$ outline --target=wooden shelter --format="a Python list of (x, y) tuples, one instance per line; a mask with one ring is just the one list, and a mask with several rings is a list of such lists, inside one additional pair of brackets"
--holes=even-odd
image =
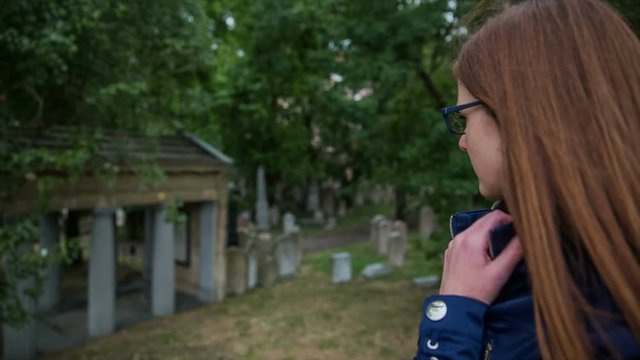
[[(87, 311), (89, 336), (103, 336), (115, 330), (116, 268), (117, 251), (114, 220), (116, 209), (134, 207), (143, 209), (145, 279), (147, 283), (151, 312), (155, 317), (175, 312), (175, 294), (177, 289), (197, 296), (201, 301), (210, 302), (224, 300), (226, 285), (226, 261), (225, 257), (228, 190), (228, 178), (232, 160), (218, 150), (191, 134), (151, 138), (137, 134), (103, 131), (87, 144), (80, 144), (88, 149), (92, 169), (100, 169), (100, 174), (83, 172), (70, 179), (71, 174), (57, 172), (53, 169), (45, 174), (32, 174), (36, 177), (44, 175), (62, 180), (47, 193), (47, 214), (43, 216), (41, 248), (51, 248), (58, 242), (60, 214), (81, 211), (92, 215), (88, 270)], [(64, 152), (78, 145), (79, 138), (66, 128), (55, 128), (45, 134), (22, 134), (8, 140), (16, 145), (53, 152)], [(35, 324), (29, 324), (19, 329), (4, 327), (4, 358), (28, 358), (35, 354)], [(33, 181), (27, 181), (19, 192), (19, 201), (0, 205), (1, 213), (16, 215), (41, 211), (42, 200)], [(189, 261), (176, 261), (177, 224), (167, 219), (168, 203), (181, 201), (187, 214), (186, 239), (182, 240)], [(60, 267), (52, 266), (47, 270), (43, 296), (31, 307), (44, 311), (54, 308), (59, 300)]]

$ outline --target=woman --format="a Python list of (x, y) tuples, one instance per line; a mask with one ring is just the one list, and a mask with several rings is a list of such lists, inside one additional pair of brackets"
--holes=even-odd
[(487, 197), (502, 200), (495, 210), (458, 213), (452, 219), (452, 231), (457, 234), (447, 247), (440, 294), (425, 299), (416, 359), (531, 359), (640, 358), (640, 41), (618, 15), (599, 0), (526, 0), (501, 12), (473, 34), (463, 47), (453, 70), (458, 80), (458, 106), (442, 110), (450, 130), (461, 135), (458, 146), (468, 154), (479, 181), (480, 192)]

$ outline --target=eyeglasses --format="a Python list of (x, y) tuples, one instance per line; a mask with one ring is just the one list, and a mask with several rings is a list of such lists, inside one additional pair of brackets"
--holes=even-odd
[(483, 104), (483, 102), (478, 100), (469, 103), (448, 107), (442, 108), (441, 113), (443, 117), (447, 127), (450, 132), (454, 134), (461, 135), (465, 133), (466, 123), (466, 118), (459, 111), (466, 109)]

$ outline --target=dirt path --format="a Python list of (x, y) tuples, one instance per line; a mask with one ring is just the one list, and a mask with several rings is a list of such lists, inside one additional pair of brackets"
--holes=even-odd
[(337, 230), (328, 234), (312, 237), (305, 237), (303, 243), (303, 252), (306, 254), (343, 246), (349, 245), (360, 242), (367, 241), (369, 237), (369, 229), (367, 225), (363, 225), (356, 228), (341, 230)]

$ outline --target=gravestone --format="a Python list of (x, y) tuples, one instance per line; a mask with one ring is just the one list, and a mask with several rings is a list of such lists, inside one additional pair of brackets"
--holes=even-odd
[(336, 253), (331, 256), (332, 268), (332, 283), (341, 283), (350, 281), (352, 277), (352, 272), (351, 257), (349, 253), (345, 252)]
[(435, 231), (437, 222), (436, 223), (436, 218), (435, 214), (433, 210), (430, 206), (426, 205), (421, 208), (420, 212), (419, 227), (419, 233), (421, 237), (429, 238), (433, 233)]
[(388, 258), (390, 266), (395, 267), (402, 267), (404, 264), (405, 258), (406, 242), (406, 238), (402, 235), (400, 231), (392, 231), (389, 236), (388, 251)]
[(365, 198), (363, 194), (359, 192), (357, 192), (354, 197), (354, 204), (359, 207), (359, 206), (363, 206), (365, 202)]
[(245, 293), (247, 289), (247, 284), (248, 277), (247, 268), (248, 270), (247, 258), (244, 249), (240, 247), (235, 246), (227, 248), (227, 293), (230, 295), (239, 295)]
[(337, 221), (335, 217), (332, 216), (328, 218), (326, 225), (325, 224), (326, 229), (333, 229), (336, 227), (337, 223)]
[(258, 285), (265, 287), (270, 287), (277, 281), (277, 267), (274, 255), (274, 241), (269, 233), (260, 233), (257, 238), (256, 247), (258, 259)]
[(285, 234), (289, 234), (296, 226), (295, 221), (295, 217), (292, 213), (288, 212), (284, 214), (283, 219), (283, 233)]
[(392, 225), (390, 221), (386, 219), (383, 219), (378, 222), (378, 233), (377, 246), (378, 246), (376, 251), (379, 256), (386, 256), (388, 253), (388, 246), (390, 234), (392, 230)]
[(255, 288), (258, 284), (258, 260), (257, 251), (255, 246), (251, 246), (247, 251), (247, 288), (250, 290)]
[(346, 215), (347, 209), (346, 202), (343, 200), (342, 199), (339, 203), (338, 216), (340, 218), (344, 217)]
[(290, 231), (289, 235), (292, 239), (296, 253), (295, 261), (296, 267), (299, 271), (303, 254), (303, 240), (301, 231), (299, 227), (294, 226), (292, 230)]
[(370, 243), (373, 249), (377, 252), (378, 246), (378, 240), (379, 236), (378, 225), (379, 222), (384, 219), (383, 215), (378, 214), (374, 216), (370, 222)]
[(267, 200), (266, 184), (264, 168), (260, 166), (257, 171), (257, 177), (256, 200), (256, 226), (259, 231), (267, 231), (270, 229), (269, 212), (269, 206)]
[(276, 244), (275, 255), (278, 272), (279, 277), (285, 278), (294, 277), (297, 273), (297, 263), (298, 253), (294, 238), (290, 235), (285, 235), (279, 238)]

